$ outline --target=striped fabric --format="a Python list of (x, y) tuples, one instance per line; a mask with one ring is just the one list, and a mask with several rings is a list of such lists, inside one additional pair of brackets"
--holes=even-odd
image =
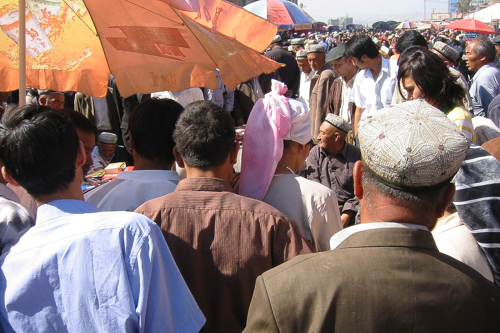
[(457, 209), (459, 215), (464, 224), (470, 229), (474, 237), (485, 253), (493, 272), (496, 284), (500, 286), (500, 161), (499, 161), (478, 145), (473, 144), (470, 149), (460, 169), (455, 178), (456, 189), (457, 189), (454, 199), (454, 203)]
[(476, 142), (474, 132), (472, 121), (472, 117), (470, 113), (466, 109), (461, 106), (457, 106), (448, 112), (446, 114), (449, 119), (456, 124), (466, 137), (471, 141)]

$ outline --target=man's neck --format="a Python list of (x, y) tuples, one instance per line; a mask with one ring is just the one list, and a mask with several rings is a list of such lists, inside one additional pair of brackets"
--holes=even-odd
[(230, 173), (226, 168), (222, 167), (214, 167), (210, 169), (205, 170), (197, 168), (191, 167), (185, 165), (186, 172), (187, 178), (194, 178), (198, 177), (205, 178), (217, 178), (222, 179), (229, 182), (230, 178), (232, 174), (232, 169)]
[(66, 188), (58, 191), (52, 194), (46, 195), (41, 196), (40, 198), (35, 200), (38, 206), (54, 201), (68, 199), (84, 201), (83, 193), (81, 189), (81, 182), (78, 177), (75, 177), (75, 180)]
[(378, 76), (380, 73), (382, 69), (382, 57), (380, 56), (376, 57), (378, 58), (370, 59), (370, 64), (369, 68), (371, 72), (374, 79), (375, 80), (377, 80)]
[(341, 142), (338, 146), (335, 147), (336, 149), (332, 151), (326, 151), (330, 157), (332, 157), (337, 154), (341, 152), (343, 149), (345, 145), (345, 141)]
[(148, 160), (141, 157), (136, 153), (134, 152), (133, 156), (134, 158), (134, 171), (145, 170), (171, 170), (173, 163), (171, 162), (164, 162)]

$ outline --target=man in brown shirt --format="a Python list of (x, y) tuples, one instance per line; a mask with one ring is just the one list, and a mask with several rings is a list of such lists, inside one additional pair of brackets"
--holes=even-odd
[(293, 227), (285, 215), (265, 203), (234, 194), (228, 181), (232, 174), (232, 169), (237, 157), (238, 145), (235, 141), (234, 123), (230, 115), (222, 108), (205, 100), (189, 104), (178, 120), (174, 134), (175, 147), (174, 154), (179, 165), (186, 168), (187, 178), (181, 181), (173, 193), (147, 202), (135, 210), (149, 217), (160, 225), (173, 256), (186, 282), (207, 320), (202, 332), (241, 332), (246, 325), (246, 317), (257, 276), (299, 254), (314, 252), (309, 245)]

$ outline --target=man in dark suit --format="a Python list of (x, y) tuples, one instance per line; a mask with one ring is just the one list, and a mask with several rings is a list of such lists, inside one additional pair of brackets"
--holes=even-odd
[(472, 268), (438, 251), (430, 231), (453, 197), (456, 188), (450, 181), (459, 168), (468, 150), (469, 143), (463, 134), (438, 110), (420, 99), (381, 110), (360, 121), (359, 132), (362, 160), (357, 162), (354, 171), (355, 193), (360, 200), (361, 224), (347, 228), (333, 236), (330, 241), (332, 251), (309, 255), (303, 255), (266, 272), (258, 278), (250, 308), (245, 332), (497, 332), (500, 326), (500, 290)]

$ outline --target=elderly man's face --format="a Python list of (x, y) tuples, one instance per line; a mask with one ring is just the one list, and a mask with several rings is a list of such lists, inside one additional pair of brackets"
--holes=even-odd
[(112, 158), (114, 154), (116, 149), (116, 145), (110, 144), (106, 144), (99, 142), (98, 145), (98, 150), (100, 155), (103, 159), (108, 160)]
[(55, 92), (47, 95), (44, 95), (44, 98), (40, 98), (41, 105), (45, 105), (53, 108), (54, 109), (63, 109), (64, 105), (64, 93)]
[(332, 154), (336, 154), (338, 149), (337, 144), (339, 136), (335, 127), (325, 121), (322, 124), (319, 129), (319, 133), (317, 137), (319, 147)]
[(331, 62), (332, 65), (335, 72), (339, 75), (344, 77), (348, 76), (351, 72), (355, 72), (357, 70), (352, 60), (346, 57), (344, 57), (337, 60)]
[(308, 55), (307, 53), (307, 58), (310, 65), (313, 70), (318, 71), (322, 68), (325, 63), (325, 59), (326, 55), (323, 53), (309, 53)]
[(305, 73), (308, 74), (310, 73), (312, 69), (311, 68), (307, 59), (298, 59), (297, 62), (297, 64), (300, 70)]
[(466, 48), (465, 57), (467, 68), (471, 71), (475, 71), (479, 70), (482, 66), (481, 61), (481, 56), (477, 55), (475, 51), (476, 46), (476, 42), (472, 41)]

